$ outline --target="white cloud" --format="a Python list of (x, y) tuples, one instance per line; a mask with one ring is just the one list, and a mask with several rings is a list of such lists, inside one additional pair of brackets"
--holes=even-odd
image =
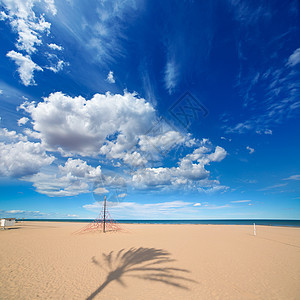
[(157, 132), (155, 136), (146, 135), (142, 135), (139, 137), (139, 141), (138, 143), (140, 147), (141, 150), (145, 152), (155, 152), (155, 148), (157, 153), (158, 152), (163, 152), (173, 148), (175, 145), (179, 145), (184, 143), (186, 140), (186, 136), (183, 136), (180, 132), (172, 130), (169, 130), (169, 131), (161, 133), (162, 134), (157, 134)]
[(42, 194), (45, 194), (51, 197), (56, 196), (56, 197), (73, 196), (94, 191), (95, 194), (99, 194), (109, 192), (104, 186), (108, 188), (122, 188), (125, 184), (125, 179), (117, 175), (103, 175), (100, 166), (94, 167), (87, 164), (87, 162), (80, 159), (75, 159), (69, 158), (64, 165), (61, 165), (56, 168), (48, 169), (31, 176), (24, 176), (21, 180), (32, 182), (37, 191)]
[(178, 68), (176, 64), (174, 59), (170, 60), (169, 60), (166, 65), (164, 75), (165, 86), (169, 93), (169, 94), (173, 94), (175, 88), (177, 84), (179, 75)]
[(57, 170), (51, 170), (47, 173), (41, 172), (31, 176), (26, 176), (21, 179), (28, 181), (33, 183), (33, 185), (39, 193), (48, 195), (49, 196), (72, 196), (84, 193), (91, 193), (90, 184), (99, 181), (102, 175), (100, 165), (95, 168), (89, 165), (84, 161), (80, 159), (75, 159), (69, 158), (65, 164), (58, 166)]
[(1, 141), (5, 142), (6, 143), (10, 143), (12, 141), (22, 141), (27, 142), (28, 140), (29, 139), (25, 136), (19, 133), (16, 133), (16, 131), (10, 131), (6, 128), (0, 128), (0, 135)]
[(55, 73), (57, 73), (60, 71), (62, 71), (65, 66), (69, 66), (69, 63), (64, 61), (61, 58), (60, 60), (56, 54), (46, 53), (45, 56), (47, 56), (49, 65), (44, 67), (44, 68), (49, 70)]
[(83, 179), (72, 176), (61, 176), (58, 174), (54, 174), (38, 173), (31, 176), (22, 177), (24, 181), (32, 182), (38, 193), (47, 195), (51, 197), (58, 197), (73, 196), (84, 193), (89, 193), (90, 191), (88, 181)]
[(300, 180), (300, 175), (292, 175), (288, 177), (283, 179), (284, 180)]
[(218, 162), (222, 160), (226, 157), (227, 153), (223, 148), (217, 146), (213, 152), (212, 151), (210, 142), (208, 140), (204, 139), (201, 146), (193, 151), (193, 153), (187, 155), (179, 161), (178, 166), (169, 168), (163, 167), (138, 169), (133, 175), (132, 180), (134, 185), (138, 188), (172, 186), (177, 187), (181, 186), (185, 188), (195, 188), (201, 191), (205, 191), (207, 187), (210, 191), (218, 186), (220, 187), (218, 181), (208, 180), (209, 175), (210, 173), (204, 167), (212, 162)]
[[(46, 33), (47, 35), (50, 31), (50, 27), (52, 25), (48, 22), (46, 22), (43, 14), (36, 15), (33, 9), (36, 3), (41, 2), (37, 0), (25, 0), (21, 1), (17, 0), (4, 0), (2, 1), (4, 8), (5, 6), (6, 13), (2, 14), (2, 18), (8, 19), (10, 22), (12, 28), (17, 32), (18, 36), (16, 47), (20, 50), (27, 52), (29, 54), (36, 52), (36, 47), (42, 44), (41, 34)], [(50, 11), (54, 16), (56, 13), (56, 9), (53, 0), (45, 0), (45, 9)]]
[(35, 84), (34, 77), (33, 75), (34, 71), (44, 71), (41, 67), (34, 63), (28, 55), (23, 56), (21, 53), (16, 52), (12, 50), (5, 55), (10, 58), (17, 64), (18, 68), (18, 72), (20, 76), (22, 83), (26, 86), (33, 85)]
[(201, 206), (201, 203), (196, 203), (192, 206), (198, 207), (196, 206)]
[(234, 201), (231, 201), (231, 203), (247, 203), (252, 201), (250, 200), (238, 200)]
[(123, 198), (127, 196), (127, 194), (126, 193), (122, 193), (117, 196), (119, 198)]
[(108, 155), (114, 158), (122, 158), (124, 162), (128, 165), (135, 167), (143, 166), (148, 162), (147, 158), (143, 156), (138, 152), (135, 151), (131, 153), (125, 153), (123, 156), (123, 152), (120, 156), (120, 154), (114, 155), (114, 152), (112, 152)]
[(72, 176), (82, 178), (86, 178), (91, 179), (98, 178), (101, 174), (101, 168), (102, 167), (98, 166), (95, 168), (87, 164), (87, 162), (80, 159), (75, 159), (69, 158), (65, 164), (64, 166), (59, 166), (59, 169), (61, 173), (68, 176)]
[(272, 135), (273, 132), (271, 131), (273, 130), (267, 129), (263, 132), (268, 135)]
[(222, 140), (225, 140), (231, 142), (233, 140), (231, 138), (221, 137)]
[(253, 154), (255, 151), (256, 150), (248, 146), (245, 148), (250, 151), (248, 152), (251, 154)]
[(300, 63), (300, 48), (296, 49), (293, 53), (294, 54), (291, 54), (288, 60), (287, 66), (288, 64), (288, 66), (292, 66), (292, 67)]
[(55, 150), (59, 149), (65, 153), (75, 153), (84, 156), (104, 154), (113, 158), (123, 158), (127, 150), (132, 148), (138, 142), (138, 136), (144, 134), (155, 118), (155, 111), (153, 107), (143, 99), (138, 98), (135, 94), (127, 93), (123, 95), (112, 95), (108, 93), (104, 95), (96, 94), (91, 100), (87, 100), (82, 97), (77, 97), (73, 98), (57, 92), (44, 99), (44, 101), (37, 104), (25, 102), (21, 107), (27, 111), (31, 116), (33, 125), (33, 129), (41, 135), (42, 142), (46, 145), (48, 149)]
[(226, 208), (228, 208), (231, 206), (228, 204), (222, 205), (216, 206), (218, 205), (211, 205), (205, 204), (207, 205), (204, 205), (203, 209), (210, 209), (214, 210)]
[[(163, 215), (165, 216), (171, 214), (175, 212), (184, 210), (190, 207), (190, 210), (193, 211), (192, 207), (192, 203), (188, 202), (180, 201), (171, 201), (173, 202), (149, 203), (143, 204), (132, 202), (121, 202), (116, 206), (110, 208), (110, 212), (114, 215), (121, 213), (125, 215), (129, 214), (133, 216), (150, 216), (154, 217)], [(102, 201), (98, 202), (95, 202), (91, 204), (87, 204), (82, 207), (88, 210), (98, 212), (102, 207)]]
[(59, 73), (58, 72), (63, 70), (64, 66), (66, 66), (70, 65), (62, 60), (58, 60), (56, 64), (53, 64), (50, 66), (45, 67), (45, 68), (50, 70), (51, 71), (55, 73)]
[(13, 214), (16, 213), (22, 213), (25, 211), (21, 210), (10, 210), (5, 212)]
[(79, 216), (75, 214), (67, 214), (67, 217), (78, 218)]
[(63, 47), (53, 43), (49, 44), (48, 43), (48, 47), (52, 49), (52, 50), (56, 50), (61, 51), (63, 50)]
[(25, 218), (40, 217), (44, 217), (48, 215), (49, 214), (38, 211), (31, 211), (15, 209), (11, 209), (13, 210), (3, 211), (1, 211), (2, 216), (3, 214), (7, 216), (21, 218)]
[(107, 76), (107, 81), (110, 83), (115, 83), (115, 81), (114, 76), (112, 71), (110, 71)]
[[(1, 20), (8, 20), (12, 28), (18, 35), (16, 47), (19, 51), (27, 53), (27, 55), (13, 51), (8, 52), (7, 56), (14, 60), (18, 66), (18, 72), (22, 81), (25, 86), (34, 85), (34, 71), (42, 71), (42, 68), (32, 61), (31, 55), (37, 52), (39, 48), (43, 43), (43, 37), (49, 35), (51, 24), (45, 20), (45, 16), (48, 11), (54, 16), (57, 12), (54, 4), (54, 0), (3, 0), (2, 3), (5, 11), (1, 12)], [(60, 71), (66, 63), (60, 60), (54, 65), (53, 64), (47, 68), (55, 72)], [(53, 43), (47, 45), (53, 50), (62, 50), (63, 48)], [(43, 51), (42, 55), (46, 56)]]
[(281, 187), (283, 187), (287, 185), (287, 183), (281, 183), (283, 184), (278, 184), (270, 186), (269, 186), (258, 190), (261, 191), (266, 191), (274, 189)]
[(21, 126), (26, 124), (29, 120), (27, 117), (22, 117), (22, 118), (18, 120), (18, 126)]
[(25, 137), (15, 132), (6, 130), (0, 131), (0, 137), (2, 141), (0, 143), (0, 175), (3, 176), (19, 177), (23, 176), (37, 173), (41, 167), (49, 165), (56, 159), (52, 156), (49, 156), (45, 151), (41, 143), (36, 143), (27, 141)]
[(105, 188), (104, 188), (101, 187), (97, 188), (93, 191), (94, 193), (99, 195), (109, 193), (109, 191)]
[(233, 127), (227, 127), (226, 129), (226, 133), (244, 133), (245, 131), (253, 129), (253, 125), (252, 122), (248, 121), (243, 122), (245, 123), (239, 123)]
[[(192, 202), (179, 201), (164, 202), (156, 203), (144, 203), (144, 204), (133, 202), (121, 202), (116, 206), (109, 208), (111, 215), (115, 218), (127, 218), (131, 219), (137, 217), (141, 219), (146, 218), (161, 219), (162, 217), (166, 219), (175, 219), (173, 218), (182, 219), (183, 217), (194, 218), (199, 218), (199, 211), (225, 209), (231, 206), (227, 204), (218, 206), (213, 204), (207, 204), (203, 206), (199, 207), (195, 207)], [(97, 213), (101, 211), (103, 203), (100, 201), (91, 204), (87, 204), (82, 207), (85, 209)]]
[(272, 130), (268, 129), (264, 130), (257, 130), (256, 133), (262, 135), (260, 134), (272, 135), (273, 134)]

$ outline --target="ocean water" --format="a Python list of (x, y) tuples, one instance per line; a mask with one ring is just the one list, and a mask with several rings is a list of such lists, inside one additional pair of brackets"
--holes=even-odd
[[(216, 225), (253, 225), (254, 222), (256, 225), (275, 226), (281, 226), (300, 227), (300, 220), (287, 220), (255, 219), (248, 219), (250, 220), (242, 219), (228, 219), (224, 220), (115, 220), (119, 223), (126, 224), (190, 224), (199, 225), (203, 224)], [(71, 222), (86, 222), (88, 223), (93, 221), (93, 219), (25, 219), (25, 221), (36, 221)]]

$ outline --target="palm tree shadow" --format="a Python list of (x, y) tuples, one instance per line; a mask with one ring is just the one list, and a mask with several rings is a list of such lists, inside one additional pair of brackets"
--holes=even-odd
[(187, 270), (178, 268), (170, 267), (166, 264), (176, 261), (170, 258), (170, 253), (162, 249), (148, 248), (139, 247), (141, 248), (131, 248), (126, 251), (123, 249), (115, 253), (112, 251), (108, 254), (102, 253), (103, 261), (102, 265), (95, 257), (92, 257), (92, 263), (93, 263), (106, 271), (107, 275), (106, 280), (86, 299), (89, 300), (94, 299), (109, 283), (115, 281), (124, 287), (127, 287), (124, 281), (124, 277), (133, 277), (146, 280), (159, 282), (179, 288), (187, 290), (189, 289), (183, 284), (186, 282), (197, 282), (193, 280), (185, 277), (184, 278), (183, 273), (191, 273)]

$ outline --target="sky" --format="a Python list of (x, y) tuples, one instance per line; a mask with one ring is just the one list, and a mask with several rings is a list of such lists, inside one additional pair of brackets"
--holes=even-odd
[(298, 1), (253, 1), (249, 0), (195, 1), (153, 1), (117, 0), (113, 1), (1, 0), (0, 5), (0, 200), (0, 216), (23, 218), (95, 218), (101, 210), (103, 198), (107, 196), (111, 217), (118, 219), (300, 219), (300, 162), (299, 158), (300, 136), (299, 114), (300, 108), (300, 6)]

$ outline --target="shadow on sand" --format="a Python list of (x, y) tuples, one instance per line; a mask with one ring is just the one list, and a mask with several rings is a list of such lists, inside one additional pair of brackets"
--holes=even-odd
[(23, 227), (17, 226), (14, 227), (6, 227), (4, 228), (5, 229), (1, 228), (1, 231), (13, 230), (20, 229)]
[(188, 270), (170, 267), (166, 264), (176, 261), (170, 258), (170, 253), (162, 249), (148, 248), (131, 248), (128, 250), (123, 249), (118, 252), (111, 252), (107, 254), (102, 253), (103, 263), (101, 263), (92, 256), (92, 262), (107, 272), (106, 280), (86, 299), (89, 300), (94, 299), (111, 281), (116, 281), (124, 287), (127, 287), (124, 281), (124, 277), (133, 277), (146, 280), (159, 282), (179, 288), (187, 290), (189, 289), (183, 284), (186, 282), (197, 282), (193, 280), (185, 277), (184, 278), (183, 273), (190, 273)]

